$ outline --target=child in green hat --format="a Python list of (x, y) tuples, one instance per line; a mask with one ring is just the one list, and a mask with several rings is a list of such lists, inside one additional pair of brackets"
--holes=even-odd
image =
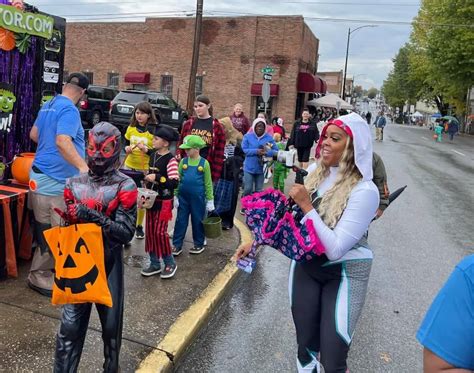
[(199, 150), (206, 145), (204, 141), (200, 136), (194, 135), (188, 135), (184, 139), (179, 148), (185, 150), (187, 156), (179, 162), (179, 168), (180, 182), (175, 195), (175, 203), (178, 208), (173, 237), (173, 255), (178, 256), (182, 251), (182, 247), (188, 224), (189, 217), (191, 214), (191, 220), (194, 246), (190, 250), (190, 254), (199, 254), (203, 252), (205, 248), (205, 242), (204, 227), (202, 222), (205, 217), (206, 213), (214, 210), (213, 190), (210, 166), (208, 161), (200, 156)]

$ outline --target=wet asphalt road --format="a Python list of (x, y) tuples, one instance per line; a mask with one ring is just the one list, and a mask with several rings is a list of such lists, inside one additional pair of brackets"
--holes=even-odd
[[(422, 350), (415, 338), (416, 331), (432, 299), (461, 258), (474, 252), (472, 209), (474, 202), (474, 137), (457, 136), (454, 142), (434, 143), (431, 132), (425, 128), (390, 125), (385, 128), (385, 141), (374, 145), (374, 150), (381, 155), (385, 163), (391, 191), (406, 184), (409, 188), (391, 205), (380, 220), (373, 223), (370, 229), (369, 241), (374, 253), (374, 260), (366, 303), (355, 334), (349, 357), (350, 372), (422, 372)], [(287, 259), (270, 248), (265, 248), (260, 256), (256, 270), (250, 275), (243, 274), (235, 288), (207, 328), (191, 347), (189, 352), (176, 372), (295, 372), (295, 333), (288, 304), (287, 279), (289, 264)]]

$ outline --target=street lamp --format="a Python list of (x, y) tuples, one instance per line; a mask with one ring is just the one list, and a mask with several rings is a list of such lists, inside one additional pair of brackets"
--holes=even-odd
[(355, 28), (354, 30), (348, 29), (347, 44), (346, 51), (345, 64), (343, 80), (342, 91), (342, 99), (344, 100), (346, 95), (345, 92), (346, 77), (347, 71), (347, 67), (349, 50), (350, 38), (351, 34), (360, 29), (367, 27), (377, 27), (377, 25), (366, 25)]

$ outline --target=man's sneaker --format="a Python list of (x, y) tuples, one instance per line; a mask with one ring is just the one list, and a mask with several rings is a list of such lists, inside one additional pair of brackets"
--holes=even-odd
[(167, 279), (172, 278), (175, 274), (177, 269), (177, 265), (175, 264), (171, 265), (166, 265), (160, 276), (163, 279)]
[(33, 290), (46, 297), (51, 298), (52, 296), (52, 290), (41, 288), (35, 285), (30, 281), (28, 279), (27, 283), (29, 287)]
[(189, 253), (192, 254), (198, 254), (202, 253), (205, 249), (205, 246), (200, 246), (202, 247), (194, 247), (189, 250)]
[(151, 264), (146, 268), (142, 269), (141, 274), (143, 276), (149, 277), (150, 276), (156, 275), (162, 272), (161, 266), (156, 266)]
[(137, 226), (136, 228), (135, 237), (138, 239), (143, 239), (145, 236), (145, 234), (142, 226)]
[(172, 247), (172, 252), (173, 256), (177, 256), (181, 254), (182, 250), (182, 248)]

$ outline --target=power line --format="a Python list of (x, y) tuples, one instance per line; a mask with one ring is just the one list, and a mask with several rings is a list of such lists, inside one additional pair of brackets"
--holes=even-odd
[[(324, 17), (310, 17), (305, 16), (304, 18), (308, 20), (334, 22), (357, 23), (374, 24), (402, 25), (413, 25), (414, 21), (395, 21), (383, 20), (361, 19), (336, 18)], [(474, 24), (448, 24), (434, 23), (418, 22), (419, 25), (439, 27), (458, 27), (474, 28)], [(236, 12), (210, 11), (209, 10), (208, 14), (237, 14), (253, 16), (271, 16), (273, 15)]]
[(110, 1), (95, 1), (92, 3), (86, 2), (66, 3), (62, 2), (53, 4), (43, 3), (30, 4), (37, 7), (55, 7), (74, 6), (78, 6), (103, 5), (107, 5), (114, 4), (112, 5), (121, 4), (143, 4), (143, 1), (122, 1), (118, 2)]
[[(409, 3), (362, 3), (340, 2), (311, 1), (283, 1), (267, 0), (269, 1), (262, 0), (265, 2), (279, 3), (296, 4), (335, 5), (342, 5), (365, 6), (390, 6), (413, 7), (419, 7), (421, 4)], [(143, 4), (143, 0), (141, 1), (105, 1), (83, 2), (59, 3), (53, 4), (43, 3), (31, 4), (35, 6), (48, 7), (80, 6), (84, 6), (85, 5), (89, 6), (94, 5), (110, 5), (133, 4)]]
[(307, 5), (305, 4), (314, 5), (338, 5), (361, 6), (389, 6), (414, 7), (418, 7), (421, 5), (419, 4), (397, 3), (361, 3), (339, 2), (326, 2), (306, 1), (308, 2), (300, 1), (284, 1), (281, 3), (296, 4), (300, 4)]
[[(109, 20), (125, 18), (141, 18), (157, 16), (169, 16), (173, 14), (181, 14), (189, 16), (194, 16), (194, 12), (190, 11), (169, 11), (165, 12), (123, 13), (107, 13), (90, 15), (90, 14), (79, 14), (61, 15), (64, 17), (82, 17), (79, 19), (71, 19), (77, 21), (98, 20), (102, 19)], [(374, 24), (397, 25), (413, 25), (414, 21), (395, 21), (385, 20), (363, 19), (336, 18), (326, 17), (309, 17), (303, 17), (310, 21), (317, 21), (341, 23), (357, 23)], [(205, 15), (225, 16), (226, 15), (251, 16), (283, 17), (286, 15), (274, 15), (251, 13), (224, 11), (218, 11), (208, 10)], [(417, 22), (420, 25), (435, 27), (474, 28), (474, 24), (451, 24), (435, 23)]]
[(140, 18), (160, 16), (168, 16), (176, 14), (195, 16), (193, 11), (170, 11), (168, 12), (152, 12), (136, 13), (138, 12), (130, 13), (108, 13), (88, 15), (81, 14), (79, 15), (60, 15), (60, 16), (69, 18), (74, 17), (83, 17), (80, 19), (96, 19), (97, 17), (100, 19), (109, 19), (132, 18)]

